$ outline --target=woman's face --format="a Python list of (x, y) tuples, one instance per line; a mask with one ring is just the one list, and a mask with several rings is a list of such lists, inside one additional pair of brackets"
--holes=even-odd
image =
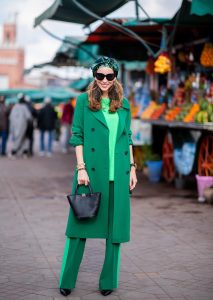
[[(116, 78), (114, 75), (114, 79), (113, 77), (114, 73), (114, 72), (111, 68), (102, 66), (104, 67), (101, 67), (96, 71), (95, 80), (97, 84), (102, 91), (103, 92), (107, 92), (112, 85), (113, 85)], [(107, 74), (112, 74), (108, 76), (112, 78), (108, 78), (108, 79), (105, 76), (103, 80), (101, 80), (103, 76), (104, 75), (109, 75)], [(113, 79), (113, 80), (107, 80), (109, 79)], [(103, 74), (103, 75), (99, 75), (102, 74)]]

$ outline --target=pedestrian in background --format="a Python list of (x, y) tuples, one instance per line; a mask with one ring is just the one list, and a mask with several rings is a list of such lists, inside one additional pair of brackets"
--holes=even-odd
[(70, 211), (66, 231), (66, 240), (59, 284), (60, 293), (65, 296), (69, 295), (75, 286), (79, 268), (82, 259), (87, 238), (102, 238), (106, 239), (106, 244), (105, 259), (99, 280), (99, 289), (102, 295), (106, 296), (112, 293), (113, 289), (118, 287), (118, 283), (120, 259), (120, 244), (130, 240), (130, 202), (129, 191), (135, 187), (137, 181), (135, 168), (136, 166), (133, 159), (131, 133), (130, 128), (131, 117), (129, 101), (123, 97), (123, 90), (121, 84), (117, 81), (118, 67), (117, 62), (113, 59), (105, 57), (101, 57), (93, 64), (92, 68), (94, 79), (89, 87), (88, 92), (79, 96), (76, 104), (72, 128), (72, 136), (70, 142), (75, 148), (76, 152), (77, 166), (75, 171), (72, 192), (74, 195), (77, 184), (81, 185), (78, 191), (79, 194), (88, 193), (88, 183), (90, 183), (94, 192), (101, 192), (101, 197), (100, 206), (97, 217), (83, 221), (76, 219), (71, 208)]
[(69, 142), (71, 135), (71, 129), (72, 121), (73, 117), (74, 109), (72, 105), (72, 100), (74, 99), (69, 99), (67, 103), (64, 106), (61, 119), (62, 129), (62, 151), (63, 153), (67, 153), (69, 149)]
[(27, 134), (26, 132), (27, 137), (29, 140), (29, 145), (28, 154), (29, 156), (33, 156), (34, 152), (33, 154), (34, 137), (34, 127), (35, 121), (37, 118), (37, 112), (33, 105), (33, 104), (30, 97), (27, 94), (25, 97), (26, 104), (30, 112), (32, 117), (31, 120), (28, 121)]
[[(52, 148), (54, 136), (54, 131), (57, 118), (57, 115), (52, 104), (51, 103), (51, 98), (47, 97), (44, 100), (44, 107), (39, 111), (38, 116), (38, 127), (40, 131), (40, 156), (44, 156), (46, 151), (47, 151), (47, 156), (50, 157), (52, 156)], [(46, 144), (46, 135), (48, 140)]]
[(5, 98), (4, 96), (0, 96), (0, 154), (3, 156), (7, 155), (6, 154), (7, 143), (8, 135), (8, 131), (9, 125), (8, 127), (9, 119), (9, 107), (8, 109), (5, 103)]
[(26, 135), (27, 131), (28, 123), (32, 120), (32, 116), (29, 110), (26, 105), (25, 98), (26, 97), (22, 94), (18, 96), (19, 102), (15, 104), (11, 111), (9, 118), (10, 124), (10, 133), (12, 137), (13, 144), (12, 153), (11, 153), (13, 157), (20, 154), (21, 155), (27, 155), (29, 146), (29, 142)]

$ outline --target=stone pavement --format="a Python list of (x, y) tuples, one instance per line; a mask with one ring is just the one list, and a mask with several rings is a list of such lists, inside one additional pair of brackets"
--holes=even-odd
[[(177, 191), (170, 185), (162, 184), (151, 184), (144, 178), (139, 175), (139, 183), (131, 198), (132, 210), (131, 243), (122, 244), (120, 282), (119, 288), (111, 295), (106, 298), (110, 300), (184, 300), (213, 300), (213, 207), (206, 204), (198, 204), (196, 197), (196, 191), (190, 190)], [(20, 159), (12, 160), (0, 157), (0, 300), (33, 300), (66, 299), (58, 293), (57, 287), (64, 244), (64, 235), (69, 207), (65, 195), (70, 192), (73, 168), (75, 163), (74, 153), (62, 155), (58, 152), (52, 158), (40, 157), (36, 156), (31, 159)], [(79, 274), (76, 288), (67, 299), (80, 300), (90, 300), (103, 299), (98, 290), (98, 278), (103, 264), (105, 240), (87, 240), (85, 253)]]

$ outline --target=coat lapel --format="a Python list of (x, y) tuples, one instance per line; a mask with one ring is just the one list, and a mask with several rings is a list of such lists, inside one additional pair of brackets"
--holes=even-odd
[(101, 110), (97, 111), (93, 111), (89, 109), (88, 104), (89, 106), (88, 94), (87, 92), (87, 100), (86, 98), (87, 104), (87, 108), (94, 117), (100, 122), (108, 129), (108, 127), (104, 116)]
[(100, 122), (108, 129), (108, 128), (104, 115), (101, 110), (97, 111), (91, 111), (92, 115)]
[[(128, 104), (127, 106), (125, 102), (123, 102), (123, 106), (120, 108), (119, 108), (117, 112), (119, 117), (119, 120), (117, 134), (117, 140), (118, 140), (122, 133), (125, 126), (126, 119), (127, 113), (129, 109)], [(108, 127), (103, 113), (100, 109), (99, 111), (90, 111), (95, 118), (100, 122), (108, 129)]]
[(118, 110), (119, 121), (117, 133), (117, 140), (119, 139), (124, 129), (126, 121), (127, 113), (129, 109), (129, 107), (124, 103), (126, 102), (123, 102), (123, 106), (119, 109)]
[(122, 108), (121, 108), (117, 111), (119, 118), (119, 120), (117, 132), (117, 140), (118, 140), (122, 133), (125, 125), (126, 114), (126, 110)]

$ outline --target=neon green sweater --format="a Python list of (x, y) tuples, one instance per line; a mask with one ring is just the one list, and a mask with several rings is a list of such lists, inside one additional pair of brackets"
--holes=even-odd
[(116, 113), (110, 113), (109, 111), (109, 107), (110, 99), (108, 98), (102, 98), (102, 111), (104, 115), (109, 131), (109, 180), (112, 181), (114, 180), (114, 160), (115, 148), (117, 133), (119, 119), (117, 111)]

